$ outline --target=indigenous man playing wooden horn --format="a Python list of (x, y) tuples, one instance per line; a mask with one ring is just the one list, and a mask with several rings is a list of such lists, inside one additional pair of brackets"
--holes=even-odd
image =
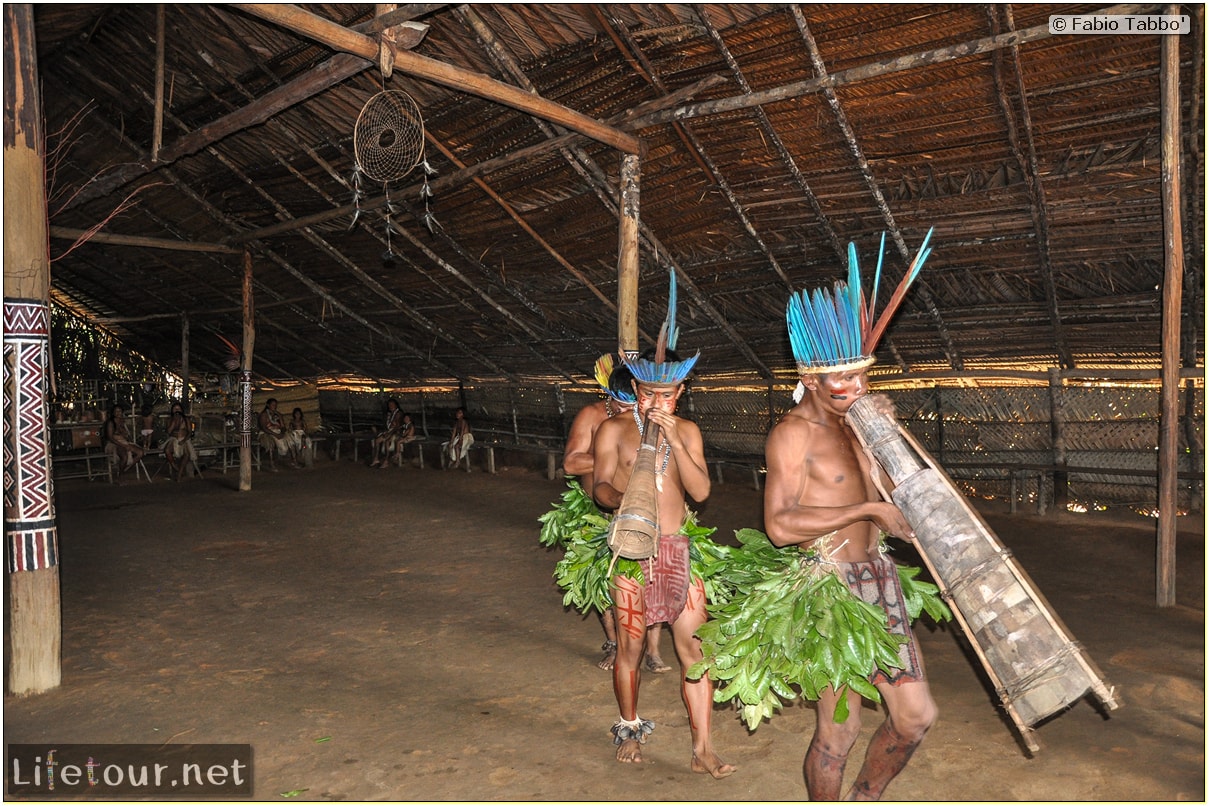
[[(771, 431), (766, 443), (767, 479), (764, 500), (766, 531), (775, 546), (811, 546), (830, 562), (855, 595), (886, 611), (889, 630), (911, 639), (899, 652), (903, 667), (891, 675), (877, 668), (869, 678), (884, 699), (889, 714), (870, 740), (863, 765), (845, 799), (876, 800), (903, 769), (938, 715), (903, 600), (896, 566), (884, 553), (883, 534), (912, 541), (915, 534), (897, 506), (879, 497), (874, 474), (879, 472), (844, 417), (856, 399), (868, 394), (867, 368), (874, 362), (873, 353), (877, 338), (928, 255), (927, 240), (875, 328), (870, 332), (871, 310), (864, 307), (854, 248), (850, 247), (849, 282), (792, 296), (787, 311), (790, 338), (800, 377), (800, 400)], [(840, 797), (846, 760), (860, 733), (860, 695), (845, 688), (849, 717), (841, 723), (834, 721), (839, 695), (828, 687), (819, 698), (815, 732), (802, 766), (810, 800), (836, 800)], [(893, 415), (893, 402), (879, 394), (879, 403)]]
[(684, 672), (703, 657), (695, 630), (708, 619), (703, 581), (690, 579), (688, 537), (680, 533), (687, 513), (686, 496), (699, 503), (708, 497), (711, 487), (698, 426), (674, 414), (684, 381), (697, 358), (687, 360), (652, 361), (643, 357), (626, 363), (635, 377), (633, 384), (638, 403), (629, 416), (617, 416), (599, 424), (594, 441), (595, 477), (593, 496), (602, 508), (616, 511), (630, 482), (645, 428), (657, 426), (662, 436), (655, 454), (655, 493), (661, 533), (656, 557), (641, 562), (644, 584), (620, 573), (612, 579), (617, 625), (618, 650), (612, 676), (620, 717), (612, 728), (619, 763), (642, 763), (641, 745), (655, 725), (637, 715), (644, 638), (649, 624), (670, 623), (676, 652), (681, 665), (682, 694), (688, 713), (692, 744), (691, 770), (721, 778), (731, 775), (737, 768), (721, 760), (712, 747), (711, 724), (714, 688), (707, 674), (696, 680), (685, 679)]
[[(630, 413), (634, 407), (635, 399), (631, 384), (632, 374), (624, 365), (615, 365), (613, 354), (606, 353), (595, 362), (595, 377), (606, 398), (581, 408), (573, 420), (565, 447), (562, 465), (565, 475), (578, 476), (582, 487), (590, 497), (594, 482), (594, 466), (593, 443), (596, 432), (601, 423), (616, 416)], [(597, 665), (600, 669), (610, 671), (614, 668), (617, 646), (617, 640), (614, 613), (610, 610), (598, 613), (605, 636), (601, 649), (604, 654)], [(648, 629), (644, 668), (655, 673), (664, 673), (672, 669), (661, 659), (659, 646), (662, 628), (657, 624)]]

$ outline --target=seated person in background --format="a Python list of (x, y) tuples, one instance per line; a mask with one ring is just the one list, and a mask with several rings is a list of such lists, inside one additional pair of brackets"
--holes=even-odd
[(127, 422), (125, 418), (125, 408), (119, 404), (115, 404), (111, 409), (109, 418), (105, 422), (103, 432), (103, 442), (105, 451), (113, 460), (119, 473), (123, 473), (143, 458), (145, 451), (131, 440)]
[(384, 429), (375, 436), (372, 443), (373, 460), (369, 466), (385, 468), (389, 462), (389, 458), (395, 447), (395, 442), (402, 428), (402, 415), (397, 399), (392, 398), (387, 401), (387, 409)]
[(150, 451), (152, 447), (156, 420), (152, 404), (145, 404), (141, 410), (139, 440), (139, 445), (146, 451)]
[(274, 454), (284, 457), (290, 456), (290, 467), (297, 467), (296, 453), (293, 447), (282, 416), (277, 410), (278, 402), (275, 398), (269, 398), (259, 416), (258, 422), (260, 431), (260, 444), (269, 452), (272, 469), (276, 469), (273, 460)]
[(449, 441), (442, 444), (442, 454), (447, 462), (446, 469), (456, 466), (459, 462), (467, 456), (469, 449), (474, 443), (474, 438), (469, 424), (465, 417), (465, 410), (459, 406), (455, 413), (455, 421)]
[[(167, 427), (168, 438), (164, 444), (164, 450), (165, 458), (173, 475), (179, 478), (182, 470), (196, 466), (198, 457), (192, 439), (193, 429), (192, 424), (181, 403), (177, 402), (172, 404), (170, 417)], [(181, 460), (186, 460), (190, 464), (180, 465)]]
[(293, 411), (288, 427), (288, 433), (297, 455), (301, 457), (304, 466), (310, 467), (312, 463), (311, 441), (308, 435), (302, 410), (296, 407)]
[(402, 414), (402, 425), (398, 435), (395, 441), (395, 447), (393, 455), (393, 460), (397, 465), (402, 466), (402, 453), (405, 445), (415, 440), (416, 436), (415, 426), (409, 413)]

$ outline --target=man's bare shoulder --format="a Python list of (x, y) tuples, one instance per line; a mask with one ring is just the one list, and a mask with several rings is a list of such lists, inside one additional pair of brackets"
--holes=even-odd
[(769, 440), (778, 439), (800, 439), (807, 438), (812, 431), (819, 425), (810, 418), (808, 412), (804, 411), (802, 406), (798, 405), (784, 414), (769, 432)]
[(597, 426), (596, 433), (599, 435), (612, 433), (619, 434), (632, 422), (625, 417), (618, 416), (616, 417), (603, 419)]
[(594, 432), (598, 426), (608, 418), (604, 400), (582, 407), (574, 417), (571, 428), (572, 432)]

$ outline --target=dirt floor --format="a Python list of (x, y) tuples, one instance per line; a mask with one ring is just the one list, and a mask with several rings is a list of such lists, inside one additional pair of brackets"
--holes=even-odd
[[(185, 481), (63, 482), (57, 491), (62, 583), (62, 686), (43, 694), (4, 700), (5, 743), (250, 743), (254, 750), (254, 800), (805, 801), (800, 764), (816, 718), (809, 706), (792, 706), (750, 734), (729, 706), (716, 706), (715, 746), (739, 771), (721, 782), (689, 771), (690, 739), (675, 672), (644, 677), (639, 712), (657, 723), (641, 765), (616, 764), (609, 728), (617, 714), (609, 674), (596, 668), (602, 634), (597, 620), (564, 609), (551, 575), (557, 556), (538, 545), (538, 518), (565, 489), (536, 470), (510, 468), (495, 475), (406, 467), (381, 470), (322, 458), (313, 469), (255, 473), (252, 491), (239, 493), (235, 472)], [(1038, 727), (1039, 753), (1026, 753), (957, 627), (919, 630), (940, 719), (903, 774), (888, 787), (887, 800), (1004, 801), (1205, 801), (1204, 530), (1201, 516), (1181, 519), (1177, 607), (1155, 606), (1155, 523), (1139, 518), (1010, 515), (994, 503), (983, 514), (1118, 693), (1123, 706), (1105, 715), (1090, 696)], [(716, 486), (700, 517), (725, 541), (741, 526), (761, 526), (760, 494), (738, 480)], [(867, 707), (857, 759), (881, 716)], [(664, 656), (674, 665), (670, 636), (664, 635)]]

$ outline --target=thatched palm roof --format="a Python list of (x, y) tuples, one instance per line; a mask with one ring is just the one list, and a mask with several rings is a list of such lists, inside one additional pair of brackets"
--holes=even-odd
[[(717, 5), (500, 4), (399, 6), (390, 23), (412, 16), (389, 80), (375, 60), (345, 53), (234, 5), (187, 4), (163, 6), (162, 148), (151, 158), (156, 123), (157, 5), (42, 4), (35, 9), (48, 155), (53, 299), (106, 324), (133, 349), (169, 366), (180, 365), (182, 313), (189, 319), (192, 370), (222, 372), (227, 339), (240, 343), (242, 251), (249, 247), (254, 275), (257, 374), (276, 379), (357, 376), (406, 384), (491, 378), (583, 378), (598, 354), (617, 347), (619, 146), (601, 140), (641, 141), (640, 328), (645, 346), (663, 319), (669, 267), (681, 275), (681, 350), (702, 350), (701, 374), (768, 379), (792, 372), (782, 313), (791, 290), (841, 277), (848, 240), (856, 241), (869, 278), (881, 233), (888, 233), (882, 301), (931, 226), (934, 254), (880, 350), (881, 365), (912, 372), (1009, 366), (1158, 366), (1164, 265), (1160, 37), (1049, 34), (1050, 14), (1160, 12), (1167, 6), (925, 4)], [(1186, 7), (1194, 33), (1178, 38), (1187, 362), (1203, 360), (1203, 6)], [(387, 187), (364, 176), (360, 218), (354, 221), (354, 127), (366, 102), (383, 88), (409, 93), (422, 112), (431, 197), (423, 199), (423, 165)], [(589, 137), (509, 105), (405, 73), (408, 53), (517, 88), (600, 124)], [(373, 4), (306, 5), (308, 14), (375, 37)], [(78, 234), (105, 222), (99, 234), (69, 251)]]

